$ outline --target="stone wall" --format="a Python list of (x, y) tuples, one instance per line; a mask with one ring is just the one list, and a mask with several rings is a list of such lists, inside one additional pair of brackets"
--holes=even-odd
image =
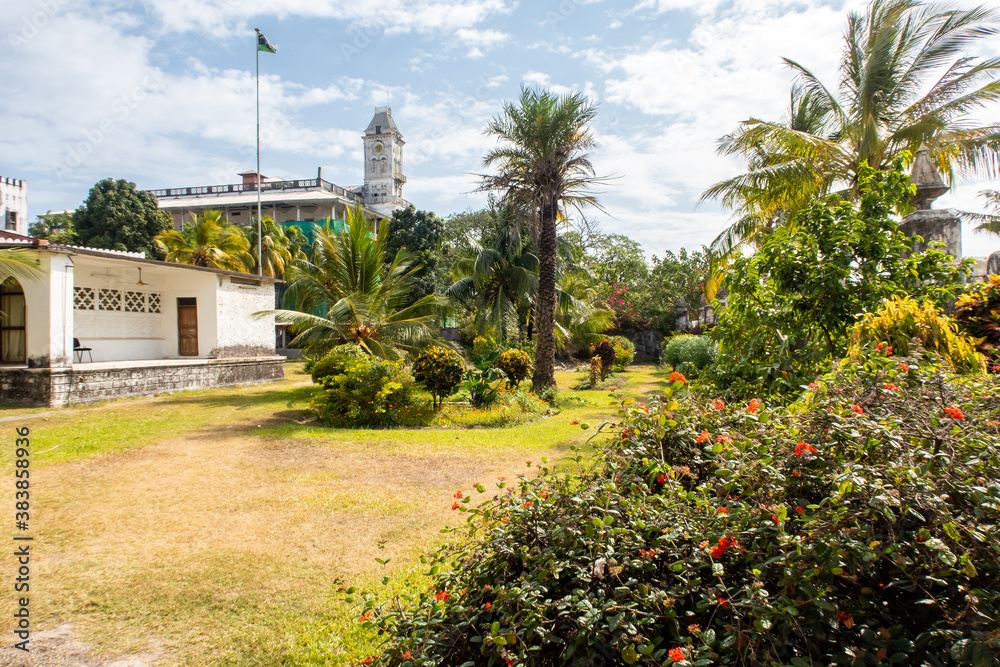
[(284, 357), (269, 356), (260, 358), (206, 360), (198, 363), (181, 363), (159, 362), (129, 368), (119, 365), (102, 368), (78, 368), (0, 369), (0, 403), (14, 404), (60, 406), (95, 402), (120, 398), (150, 396), (186, 390), (254, 384), (284, 379)]
[(608, 335), (621, 335), (633, 342), (636, 347), (636, 355), (633, 363), (659, 363), (661, 345), (665, 334), (658, 330), (624, 330), (618, 331), (604, 332)]

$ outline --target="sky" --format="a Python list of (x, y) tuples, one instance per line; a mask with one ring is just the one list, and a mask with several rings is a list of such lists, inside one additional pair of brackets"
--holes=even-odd
[[(835, 87), (848, 11), (865, 7), (861, 0), (26, 0), (4, 0), (0, 20), (0, 175), (28, 179), (29, 215), (78, 207), (96, 180), (122, 177), (145, 189), (236, 183), (238, 172), (255, 168), (255, 28), (260, 28), (279, 53), (260, 53), (261, 171), (272, 178), (313, 178), (321, 166), (324, 178), (347, 188), (363, 181), (362, 134), (377, 106), (389, 105), (404, 140), (405, 199), (442, 217), (484, 206), (485, 196), (475, 191), (484, 153), (495, 144), (483, 129), (526, 84), (560, 93), (580, 90), (598, 107), (592, 161), (599, 175), (612, 177), (597, 192), (605, 211), (587, 213), (603, 232), (627, 234), (651, 255), (709, 244), (730, 220), (714, 201), (699, 203), (701, 193), (712, 184), (743, 171), (739, 160), (716, 155), (717, 140), (749, 117), (781, 120), (794, 74), (780, 60), (784, 55), (810, 67), (824, 81)], [(983, 210), (979, 191), (998, 183), (965, 181), (939, 200), (935, 207)], [(1000, 242), (963, 228), (964, 254), (982, 256), (1000, 248)], [(977, 55), (1000, 55), (1000, 42), (991, 38)]]

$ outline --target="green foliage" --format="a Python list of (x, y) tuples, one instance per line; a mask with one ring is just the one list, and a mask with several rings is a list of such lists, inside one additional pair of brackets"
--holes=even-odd
[[(501, 477), (498, 494), (480, 503), (464, 493), (454, 507), (469, 516), (459, 540), (426, 558), (430, 583), (387, 601), (362, 592), (362, 624), (385, 637), (373, 667), (516, 664), (525, 667), (616, 665), (739, 665), (746, 667), (829, 665), (992, 665), (1000, 645), (995, 620), (1000, 612), (1000, 449), (993, 426), (1000, 410), (1000, 389), (984, 377), (957, 379), (922, 361), (874, 354), (831, 375), (795, 404), (766, 406), (758, 401), (728, 406), (687, 392), (682, 378), (668, 387), (666, 403), (645, 407), (626, 399), (620, 428), (581, 475), (542, 468), (537, 476), (521, 476), (510, 490)], [(580, 466), (591, 459), (574, 446)]]
[(653, 326), (663, 331), (673, 331), (676, 327), (676, 314), (678, 305), (683, 300), (690, 311), (696, 310), (700, 304), (707, 275), (710, 265), (710, 257), (708, 249), (703, 246), (700, 250), (689, 252), (683, 248), (676, 255), (671, 251), (666, 251), (661, 259), (653, 256), (648, 285), (648, 297), (640, 307), (640, 315)]
[(368, 355), (360, 346), (353, 344), (344, 344), (333, 348), (330, 353), (320, 358), (313, 360), (311, 364), (307, 362), (305, 371), (310, 373), (310, 377), (314, 383), (322, 383), (324, 378), (338, 375), (344, 372), (348, 361), (355, 359), (362, 359)]
[(388, 224), (388, 237), (386, 243), (386, 256), (392, 258), (400, 249), (406, 249), (412, 257), (414, 266), (418, 268), (415, 274), (410, 298), (412, 303), (420, 298), (434, 293), (440, 280), (439, 249), (443, 228), (443, 221), (432, 213), (425, 211), (418, 211), (411, 205), (406, 208), (394, 210)]
[(601, 362), (601, 380), (603, 381), (613, 369), (616, 361), (616, 351), (615, 346), (609, 341), (605, 340), (599, 342), (592, 347), (591, 352), (592, 357), (595, 356), (600, 358)]
[(391, 426), (400, 423), (400, 417), (413, 403), (413, 393), (412, 380), (403, 363), (396, 361), (389, 361), (368, 355), (358, 356), (353, 353), (329, 354), (328, 368), (336, 373), (319, 378), (323, 389), (312, 401), (311, 408), (323, 424), (335, 426), (368, 427)]
[(473, 365), (482, 370), (491, 367), (501, 354), (508, 350), (519, 350), (525, 353), (533, 360), (534, 356), (534, 341), (517, 339), (511, 340), (497, 340), (488, 336), (477, 336), (473, 341), (469, 355)]
[(431, 392), (434, 399), (434, 409), (439, 409), (444, 398), (451, 394), (463, 380), (463, 365), (460, 357), (453, 351), (447, 348), (439, 346), (433, 346), (421, 353), (414, 362), (412, 371), (415, 380)]
[[(981, 353), (998, 361), (1000, 349), (1000, 275), (993, 274), (987, 277), (987, 282), (974, 285), (958, 299), (955, 317), (962, 331), (968, 335), (980, 340), (978, 348)], [(1000, 372), (996, 367), (993, 372)]]
[(633, 342), (624, 336), (611, 336), (609, 339), (614, 348), (615, 354), (614, 372), (622, 372), (634, 361), (636, 347)]
[(39, 214), (36, 221), (28, 226), (28, 234), (33, 237), (41, 239), (48, 240), (53, 243), (68, 244), (76, 244), (76, 236), (73, 229), (73, 213), (63, 212), (54, 213), (50, 212), (46, 214)]
[(471, 404), (476, 407), (490, 406), (502, 392), (509, 379), (505, 372), (499, 368), (491, 367), (484, 370), (478, 369), (471, 369), (466, 372), (463, 383), (464, 389), (469, 395)]
[(192, 214), (192, 222), (185, 223), (181, 231), (169, 229), (156, 236), (155, 243), (164, 253), (166, 261), (204, 267), (246, 272), (255, 268), (255, 249), (251, 253), (250, 244), (242, 229), (224, 222), (220, 210), (206, 209), (196, 216)]
[(138, 190), (134, 183), (122, 179), (116, 180), (108, 178), (98, 182), (91, 189), (83, 205), (74, 212), (72, 222), (79, 245), (96, 248), (147, 253), (147, 257), (162, 257), (161, 251), (154, 242), (155, 236), (171, 228), (171, 219), (168, 213), (159, 209), (157, 198), (147, 191)]
[(891, 171), (875, 171), (863, 165), (859, 174), (859, 201), (846, 201), (834, 196), (814, 202), (791, 222), (769, 233), (754, 256), (736, 258), (724, 281), (729, 300), (720, 312), (719, 324), (709, 334), (720, 343), (720, 356), (712, 379), (735, 394), (757, 395), (763, 391), (795, 392), (847, 350), (848, 334), (859, 313), (874, 311), (890, 296), (907, 294), (941, 307), (957, 292), (968, 263), (956, 269), (938, 249), (911, 254), (913, 240), (897, 233), (893, 211), (905, 209), (913, 190), (899, 158)]
[(494, 363), (494, 366), (504, 372), (514, 387), (517, 388), (522, 381), (527, 378), (532, 366), (532, 358), (525, 352), (518, 349), (507, 349), (500, 354)]
[(851, 345), (847, 354), (856, 360), (862, 348), (873, 348), (886, 349), (888, 353), (906, 356), (915, 353), (918, 347), (941, 356), (956, 373), (984, 373), (986, 368), (984, 357), (977, 352), (973, 341), (959, 334), (955, 322), (945, 317), (930, 303), (919, 303), (906, 297), (894, 297), (886, 300), (877, 312), (865, 314), (857, 323), (851, 332)]
[(662, 358), (662, 363), (693, 377), (713, 363), (718, 355), (718, 346), (710, 337), (688, 334), (682, 334), (664, 339)]

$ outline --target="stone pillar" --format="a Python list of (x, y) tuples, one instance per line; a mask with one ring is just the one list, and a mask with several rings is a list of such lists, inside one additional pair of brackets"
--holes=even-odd
[(917, 209), (903, 218), (899, 228), (900, 232), (909, 236), (920, 236), (924, 242), (914, 244), (913, 252), (923, 252), (933, 242), (940, 242), (944, 244), (944, 251), (955, 258), (956, 263), (962, 260), (961, 220), (946, 210), (935, 210), (931, 208), (934, 201), (950, 189), (943, 182), (932, 162), (926, 145), (921, 145), (915, 158), (911, 174), (911, 181), (916, 187), (917, 191), (910, 203)]
[(41, 268), (44, 274), (43, 280), (26, 282), (22, 286), (25, 294), (26, 306), (27, 359), (29, 368), (59, 368), (72, 366), (73, 357), (73, 302), (74, 280), (72, 259), (69, 255), (46, 252), (40, 252)]

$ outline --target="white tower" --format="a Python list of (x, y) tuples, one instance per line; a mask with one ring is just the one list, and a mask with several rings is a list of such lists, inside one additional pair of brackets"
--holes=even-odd
[(391, 215), (393, 210), (404, 208), (409, 204), (402, 197), (402, 187), (406, 181), (402, 166), (402, 148), (404, 144), (399, 131), (392, 118), (390, 107), (377, 107), (374, 116), (364, 134), (365, 181), (363, 191), (363, 200), (365, 205), (385, 215)]

